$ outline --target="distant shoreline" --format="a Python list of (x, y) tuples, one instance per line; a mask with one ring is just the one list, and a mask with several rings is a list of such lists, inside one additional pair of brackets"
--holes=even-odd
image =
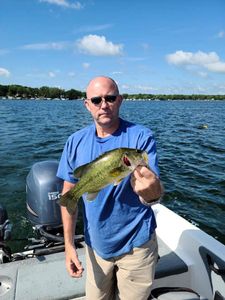
[[(3, 100), (80, 100), (86, 98), (86, 93), (75, 89), (66, 90), (58, 88), (43, 86), (39, 88), (34, 88), (18, 85), (0, 85), (0, 99)], [(142, 93), (134, 94), (130, 94), (124, 93), (122, 95), (125, 100), (146, 100), (150, 101), (181, 100), (225, 100), (225, 95), (216, 95), (194, 94), (189, 95), (183, 94), (168, 94), (170, 95), (164, 94), (140, 94)]]
[[(191, 101), (224, 101), (225, 99), (225, 95), (221, 98), (216, 97), (198, 97), (198, 95), (194, 95), (194, 99), (192, 95), (188, 97), (188, 95), (183, 95), (186, 97), (178, 97), (174, 98), (174, 95), (163, 95), (163, 97), (157, 97), (157, 95), (156, 94), (154, 98), (144, 98), (138, 97), (140, 98), (128, 98), (124, 97), (122, 98), (126, 101)], [(82, 101), (85, 99), (83, 98), (70, 99), (68, 98), (53, 98), (35, 97), (37, 98), (31, 97), (32, 98), (24, 97), (25, 98), (19, 97), (1, 97), (0, 95), (0, 100), (8, 101), (10, 100), (14, 101), (18, 100), (25, 101), (25, 100), (32, 101), (77, 101)]]

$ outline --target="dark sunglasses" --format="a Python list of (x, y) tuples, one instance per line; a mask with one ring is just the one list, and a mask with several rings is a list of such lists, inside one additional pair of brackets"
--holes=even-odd
[(103, 97), (99, 96), (90, 98), (91, 102), (95, 105), (100, 105), (102, 103), (102, 99), (104, 98), (106, 102), (110, 103), (114, 103), (116, 101), (117, 97), (117, 95), (107, 95)]

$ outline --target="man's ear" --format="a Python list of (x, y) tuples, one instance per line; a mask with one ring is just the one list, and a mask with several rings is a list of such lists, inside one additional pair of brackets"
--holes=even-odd
[(88, 111), (90, 111), (90, 104), (88, 100), (86, 98), (84, 101), (84, 104)]
[(117, 96), (120, 97), (118, 99), (119, 103), (119, 107), (122, 103), (123, 99), (122, 95)]

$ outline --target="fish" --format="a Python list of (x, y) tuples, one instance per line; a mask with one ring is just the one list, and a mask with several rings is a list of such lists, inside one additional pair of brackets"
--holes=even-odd
[(87, 200), (91, 201), (94, 200), (102, 189), (110, 184), (118, 185), (121, 181), (135, 170), (137, 166), (141, 165), (148, 166), (148, 156), (146, 152), (142, 150), (130, 148), (117, 148), (112, 150), (111, 150), (104, 153), (91, 162), (81, 166), (74, 170), (73, 174), (75, 178), (80, 179), (79, 180), (72, 189), (67, 192), (60, 197), (60, 205), (66, 207), (68, 212), (72, 215), (75, 213), (77, 205), (79, 200), (83, 194), (87, 193)]

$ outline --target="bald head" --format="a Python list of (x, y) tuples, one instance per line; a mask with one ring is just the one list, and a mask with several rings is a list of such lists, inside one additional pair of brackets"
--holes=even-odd
[(91, 80), (88, 85), (86, 90), (87, 98), (89, 98), (93, 96), (94, 93), (96, 96), (100, 95), (101, 91), (104, 90), (109, 90), (113, 91), (114, 94), (119, 95), (119, 91), (118, 87), (116, 83), (112, 78), (108, 77), (100, 76), (102, 77), (97, 77)]

